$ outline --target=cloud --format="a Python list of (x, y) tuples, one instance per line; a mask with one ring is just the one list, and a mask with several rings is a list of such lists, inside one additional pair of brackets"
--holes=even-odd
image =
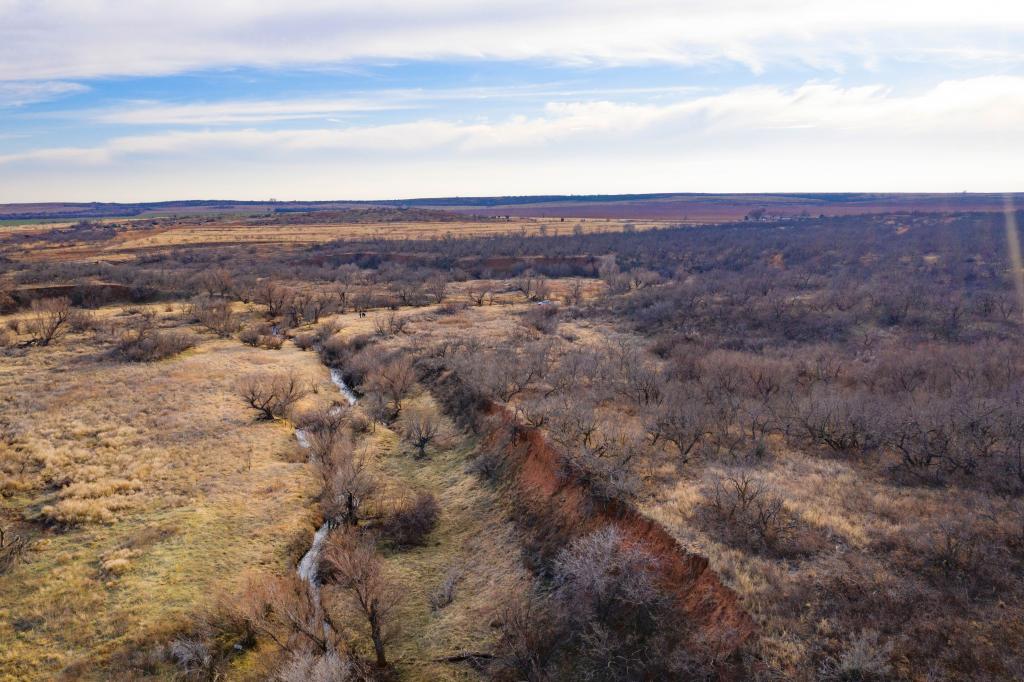
[(89, 111), (81, 110), (60, 115), (103, 124), (145, 126), (213, 126), (325, 119), (353, 114), (429, 108), (441, 103), (472, 101), (588, 97), (597, 95), (605, 97), (681, 95), (701, 91), (695, 86), (662, 86), (586, 89), (555, 83), (540, 83), (520, 86), (417, 89), (388, 89), (351, 93), (351, 97), (330, 99), (231, 100), (215, 102), (172, 103), (157, 101), (131, 101), (102, 109)]
[(28, 81), (14, 81), (6, 82), (0, 81), (0, 107), (12, 106), (16, 107), (56, 99), (65, 95), (81, 93), (90, 90), (87, 86), (73, 82), (57, 81), (44, 81), (40, 82)]
[(411, 3), (399, 0), (264, 0), (258, 3), (179, 0), (175, 2), (100, 0), (0, 0), (0, 80), (89, 78), (123, 75), (151, 75), (230, 67), (308, 67), (367, 61), (460, 59), (539, 60), (569, 64), (698, 63), (719, 60), (737, 61), (757, 71), (774, 62), (795, 60), (821, 68), (842, 69), (845, 63), (876, 64), (879, 59), (959, 60), (1021, 63), (1024, 8), (1015, 0), (899, 0), (636, 0), (626, 3), (616, 0), (436, 0)]
[[(547, 154), (563, 145), (581, 144), (593, 149), (631, 143), (658, 155), (673, 142), (700, 145), (800, 132), (804, 140), (841, 139), (856, 135), (886, 140), (898, 137), (994, 140), (1024, 143), (1019, 123), (1024, 119), (1024, 77), (995, 76), (942, 82), (918, 94), (898, 95), (880, 85), (846, 88), (834, 84), (811, 82), (792, 90), (766, 86), (748, 87), (666, 103), (638, 104), (604, 101), (551, 102), (537, 116), (515, 115), (500, 121), (467, 121), (424, 118), (383, 125), (272, 129), (244, 128), (183, 130), (115, 137), (96, 147), (41, 149), (0, 156), (0, 164), (56, 160), (94, 164), (141, 156), (205, 153), (226, 155), (241, 150), (255, 150), (264, 156), (305, 157), (338, 152), (374, 153), (395, 156), (433, 152), (468, 155), (490, 152)], [(317, 112), (335, 106), (267, 103), (254, 107), (254, 116), (290, 115), (299, 112)], [(219, 111), (235, 111), (234, 104), (185, 108), (181, 120), (211, 119), (221, 122)], [(164, 113), (153, 119), (174, 119)]]
[(94, 113), (91, 117), (97, 123), (124, 125), (204, 126), (213, 125), (245, 124), (316, 119), (353, 113), (391, 110), (405, 108), (401, 103), (366, 99), (247, 101), (233, 101), (214, 103), (171, 104), (154, 102), (138, 102)]

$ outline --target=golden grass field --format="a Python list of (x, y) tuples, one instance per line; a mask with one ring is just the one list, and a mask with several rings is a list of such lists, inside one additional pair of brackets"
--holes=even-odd
[[(72, 333), (53, 345), (8, 358), (0, 369), (0, 399), (16, 437), (0, 459), (0, 524), (26, 534), (31, 544), (27, 557), (0, 580), (0, 680), (107, 679), (122, 655), (166, 641), (214, 602), (231, 598), (250, 574), (292, 572), (320, 519), (316, 499), (319, 488), (287, 422), (256, 422), (235, 392), (236, 379), (250, 372), (294, 368), (317, 390), (305, 402), (330, 400), (337, 392), (315, 354), (287, 344), (280, 350), (264, 350), (206, 336), (193, 350), (160, 362), (125, 364), (104, 358), (87, 335)], [(427, 546), (393, 553), (385, 558), (406, 593), (399, 611), (404, 630), (392, 656), (403, 680), (476, 679), (473, 669), (432, 661), (463, 650), (483, 650), (496, 635), (488, 622), (516, 585), (527, 581), (511, 526), (491, 492), (464, 468), (469, 442), (454, 432), (426, 463), (414, 461), (395, 434), (381, 425), (362, 445), (391, 496), (433, 492), (442, 506), (440, 522)], [(440, 613), (431, 612), (428, 596), (453, 568), (460, 572), (459, 599)], [(243, 679), (259, 679), (267, 670), (257, 654), (235, 660), (234, 672)], [(373, 319), (349, 315), (338, 317), (347, 334), (371, 332)], [(177, 310), (157, 307), (165, 325), (177, 324)], [(100, 309), (100, 320), (124, 314), (119, 307)], [(421, 391), (411, 404), (430, 402), (429, 395)]]
[(450, 235), (459, 237), (516, 234), (536, 235), (542, 233), (568, 235), (577, 227), (585, 233), (622, 231), (624, 225), (629, 224), (639, 231), (676, 223), (659, 220), (513, 218), (509, 220), (450, 222), (402, 222), (278, 225), (263, 225), (237, 218), (224, 218), (213, 221), (202, 219), (111, 221), (105, 222), (126, 226), (113, 238), (102, 241), (51, 242), (42, 238), (46, 233), (70, 227), (68, 222), (0, 227), (0, 253), (19, 261), (30, 262), (55, 261), (122, 261), (146, 254), (154, 254), (178, 248), (212, 248), (228, 246), (246, 246), (262, 249), (276, 247), (300, 247), (342, 239), (434, 239)]
[[(5, 401), (5, 418), (16, 425), (15, 457), (4, 458), (2, 519), (25, 529), (33, 543), (28, 558), (0, 581), (0, 676), (4, 679), (50, 679), (67, 666), (87, 672), (86, 677), (102, 677), (102, 666), (121, 648), (174, 630), (216, 591), (230, 589), (245, 567), (279, 568), (294, 560), (316, 521), (310, 498), (316, 490), (306, 465), (295, 462), (296, 445), (291, 429), (285, 424), (255, 424), (233, 392), (237, 376), (259, 369), (294, 366), (323, 383), (327, 374), (312, 357), (291, 348), (277, 352), (254, 350), (232, 341), (205, 340), (198, 348), (161, 363), (127, 365), (98, 359), (90, 342), (71, 336), (44, 352), (7, 359), (0, 370), (0, 393)], [(42, 514), (69, 528), (41, 533), (18, 521), (38, 519)], [(55, 479), (67, 484), (55, 495), (50, 487)], [(28, 459), (27, 473), (16, 464)]]

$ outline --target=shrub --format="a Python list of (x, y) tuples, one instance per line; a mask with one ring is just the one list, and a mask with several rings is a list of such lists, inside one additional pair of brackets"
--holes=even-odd
[(266, 336), (261, 336), (259, 340), (259, 346), (265, 349), (272, 350), (279, 350), (282, 348), (284, 341), (283, 337), (274, 335), (268, 335)]
[(827, 659), (820, 669), (820, 679), (829, 682), (880, 682), (891, 679), (891, 666), (888, 660), (892, 649), (891, 643), (886, 645), (880, 644), (878, 632), (871, 630), (865, 630), (852, 639), (846, 649), (837, 657)]
[(382, 529), (385, 538), (397, 547), (418, 546), (425, 544), (426, 538), (437, 524), (440, 508), (434, 496), (428, 492), (420, 492), (413, 500), (405, 499), (396, 504), (384, 520)]
[(343, 325), (339, 319), (333, 318), (319, 322), (315, 332), (316, 341), (322, 344), (339, 332), (343, 329)]
[(260, 325), (253, 327), (248, 327), (242, 330), (239, 334), (239, 339), (242, 343), (255, 347), (260, 347), (270, 350), (278, 350), (283, 346), (284, 338), (274, 332), (273, 328), (268, 325)]
[(32, 341), (38, 345), (45, 346), (62, 336), (68, 330), (72, 312), (70, 300), (65, 297), (35, 300), (31, 304), (31, 314), (28, 320), (28, 332), (32, 337)]
[(195, 338), (191, 333), (178, 330), (163, 331), (155, 329), (153, 316), (147, 314), (139, 317), (118, 333), (112, 355), (119, 359), (131, 362), (147, 362), (161, 360), (177, 354), (195, 345)]
[(91, 311), (80, 309), (73, 309), (68, 320), (69, 327), (72, 331), (79, 332), (86, 332), (96, 328), (97, 322), (95, 314)]
[(312, 349), (317, 342), (317, 338), (315, 334), (311, 332), (296, 334), (293, 339), (295, 346), (301, 350), (306, 351)]
[(453, 567), (448, 570), (440, 585), (431, 592), (429, 600), (430, 604), (432, 610), (437, 611), (443, 609), (449, 605), (454, 601), (457, 585), (462, 578), (463, 572), (459, 567)]
[(261, 336), (261, 335), (258, 329), (254, 327), (248, 327), (239, 332), (239, 340), (243, 343), (254, 347), (258, 346)]
[(728, 540), (753, 549), (779, 550), (790, 537), (796, 524), (781, 498), (762, 481), (755, 479), (745, 472), (740, 472), (734, 475), (727, 475), (716, 481), (708, 504), (708, 510), (715, 521), (722, 526)]
[(230, 301), (226, 300), (207, 298), (198, 298), (191, 303), (188, 312), (189, 317), (205, 328), (223, 338), (229, 337), (240, 329), (241, 323), (233, 309)]
[(263, 373), (251, 375), (242, 379), (238, 386), (238, 393), (247, 404), (258, 412), (260, 420), (270, 420), (286, 416), (291, 407), (308, 392), (301, 380), (293, 371), (284, 373), (272, 374)]
[(0, 575), (2, 575), (12, 567), (25, 553), (28, 547), (28, 541), (23, 537), (0, 527)]
[(558, 305), (553, 303), (544, 302), (533, 305), (523, 316), (525, 323), (529, 326), (544, 334), (549, 334), (553, 333), (557, 330), (559, 309)]

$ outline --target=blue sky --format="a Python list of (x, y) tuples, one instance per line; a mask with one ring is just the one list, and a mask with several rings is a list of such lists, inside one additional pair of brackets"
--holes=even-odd
[(429, 2), (288, 0), (124, 1), (0, 0), (0, 202), (75, 200), (128, 201), (195, 198), (284, 199), (385, 198), (450, 195), (696, 191), (1021, 191), (1024, 187), (1024, 11), (1019, 2), (807, 1), (656, 0), (565, 2), (444, 0)]

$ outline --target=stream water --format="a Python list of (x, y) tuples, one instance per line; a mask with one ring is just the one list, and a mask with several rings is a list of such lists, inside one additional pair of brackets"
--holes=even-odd
[[(307, 582), (314, 597), (319, 596), (318, 569), (321, 555), (332, 526), (332, 519), (326, 519), (322, 526), (316, 531), (310, 548), (303, 556), (298, 564), (297, 571), (299, 578)], [(354, 405), (357, 399), (354, 393), (346, 383), (340, 370), (331, 369), (331, 379), (350, 405)], [(296, 429), (295, 434), (299, 445), (304, 448), (309, 448), (308, 435), (301, 429)]]

